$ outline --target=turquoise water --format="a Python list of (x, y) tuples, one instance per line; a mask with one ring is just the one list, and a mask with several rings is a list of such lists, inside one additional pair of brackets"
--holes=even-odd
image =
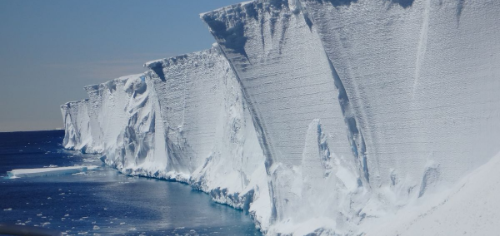
[[(254, 225), (250, 216), (246, 213), (227, 206), (214, 203), (208, 195), (192, 189), (190, 186), (178, 183), (144, 178), (132, 177), (119, 174), (116, 170), (103, 166), (98, 170), (82, 174), (32, 178), (8, 179), (0, 178), (0, 223), (33, 226), (56, 230), (71, 235), (85, 234), (90, 235), (206, 235), (261, 235)], [(60, 144), (64, 133), (60, 131), (0, 133), (0, 176), (6, 176), (7, 171), (18, 168), (39, 168), (50, 165), (69, 166), (86, 164), (91, 165), (103, 165), (96, 156), (86, 155), (76, 152), (64, 150)]]

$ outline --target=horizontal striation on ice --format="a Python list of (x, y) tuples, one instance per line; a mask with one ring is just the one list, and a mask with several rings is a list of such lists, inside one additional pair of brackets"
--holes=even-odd
[(250, 211), (258, 226), (269, 235), (360, 235), (379, 232), (372, 226), (393, 223), (391, 219), (431, 200), (444, 189), (452, 187), (474, 169), (483, 164), (500, 151), (500, 51), (499, 1), (429, 0), (257, 0), (226, 7), (200, 15), (217, 41), (212, 49), (176, 57), (146, 62), (146, 73), (122, 77), (102, 84), (85, 87), (90, 99), (65, 104), (61, 108), (66, 129), (64, 147), (104, 154), (103, 161), (125, 173), (181, 181), (208, 193), (215, 201)]
[[(224, 82), (233, 74), (229, 67), (222, 57), (216, 53), (215, 49), (180, 56), (145, 64), (155, 72), (154, 89), (157, 93), (162, 117), (165, 122), (166, 139), (169, 150), (169, 162), (174, 164), (168, 167), (177, 172), (190, 173), (203, 163), (210, 154), (216, 142), (215, 138), (218, 123), (221, 119), (224, 99), (224, 94), (222, 88)], [(225, 69), (222, 62), (226, 63)]]
[[(348, 224), (342, 215), (357, 217), (360, 210), (358, 203), (350, 204), (352, 198), (360, 198), (364, 192), (362, 183), (367, 181), (366, 168), (358, 158), (364, 155), (364, 144), (352, 113), (343, 86), (333, 70), (317, 33), (301, 10), (300, 2), (278, 1), (257, 1), (231, 6), (201, 15), (201, 17), (207, 24), (236, 73), (252, 112), (267, 159), (267, 170), (270, 177), (270, 192), (273, 203), (272, 227), (268, 233), (292, 233), (285, 231), (307, 226), (307, 222), (312, 217), (328, 219), (331, 227), (335, 227), (335, 221), (339, 222), (338, 230), (342, 232), (343, 224)], [(338, 177), (337, 172), (346, 171), (343, 179)], [(341, 192), (347, 193), (339, 200), (335, 195)], [(318, 201), (326, 202), (323, 204), (306, 204)], [(354, 181), (354, 188), (345, 187), (351, 186)]]
[[(234, 6), (205, 14), (202, 17), (218, 41), (235, 70), (259, 121), (269, 149), (269, 158), (274, 162), (281, 162), (289, 164), (299, 164), (301, 159), (303, 144), (308, 125), (314, 119), (321, 119), (336, 137), (332, 137), (332, 142), (336, 143), (337, 152), (342, 155), (351, 155), (351, 149), (346, 139), (347, 135), (343, 118), (337, 97), (338, 93), (334, 84), (334, 80), (328, 65), (328, 60), (317, 35), (310, 31), (301, 14), (296, 14), (287, 7), (286, 1), (258, 1)], [(246, 40), (234, 40), (244, 38)]]
[[(496, 38), (499, 4), (494, 1), (473, 2), (455, 1), (391, 1), (381, 0), (331, 1), (303, 0), (297, 1), (261, 0), (226, 7), (201, 15), (234, 69), (249, 103), (267, 160), (273, 206), (273, 213), (271, 234), (299, 232), (314, 218), (327, 219), (328, 227), (336, 230), (324, 234), (348, 234), (352, 227), (367, 218), (377, 218), (443, 186), (449, 186), (486, 161), (499, 151), (500, 117), (500, 84), (499, 76), (500, 42)], [(317, 118), (320, 122), (320, 130), (326, 134), (326, 142), (317, 141), (317, 145), (325, 147), (331, 152), (329, 164), (320, 168), (322, 152), (310, 159), (307, 125)], [(305, 204), (299, 204), (313, 199), (312, 195), (330, 196), (335, 205), (321, 204), (329, 209), (328, 213), (315, 212), (314, 207), (307, 207), (310, 215), (299, 213)], [(325, 177), (326, 183), (316, 186), (308, 184), (304, 168), (316, 169), (313, 173), (328, 172), (329, 165), (334, 177)], [(342, 205), (342, 201), (328, 194), (337, 194), (351, 202), (347, 208)], [(369, 184), (353, 192), (343, 192), (353, 186), (351, 178), (357, 187)], [(341, 164), (334, 160), (345, 160)]]
[(90, 98), (71, 110), (69, 105), (63, 105), (63, 115), (66, 119), (67, 141), (65, 147), (90, 152), (102, 153), (104, 162), (127, 174), (175, 180), (188, 183), (194, 187), (209, 193), (215, 201), (249, 211), (263, 231), (268, 227), (270, 207), (264, 155), (259, 143), (254, 126), (239, 84), (227, 60), (220, 54), (220, 50), (216, 46), (211, 49), (181, 56), (153, 61), (145, 64), (149, 70), (142, 74), (126, 76), (100, 84), (85, 87)]
[[(456, 182), (461, 176), (484, 163), (500, 150), (500, 92), (500, 43), (497, 33), (500, 29), (498, 14), (500, 3), (496, 1), (465, 1), (448, 0), (440, 1), (421, 0), (412, 2), (411, 7), (393, 4), (383, 0), (372, 1), (359, 0), (346, 7), (337, 7), (326, 1), (304, 0), (308, 14), (319, 34), (329, 59), (335, 67), (352, 103), (366, 141), (372, 186), (388, 185), (391, 181), (391, 170), (397, 170), (400, 179), (411, 179), (408, 189), (420, 184), (425, 175), (428, 161), (435, 162), (439, 167), (440, 181), (444, 183)], [(416, 190), (413, 195), (419, 194)]]
[(144, 64), (154, 72), (152, 80), (161, 112), (161, 117), (164, 122), (165, 141), (168, 148), (168, 161), (167, 170), (191, 176), (190, 183), (197, 188), (210, 193), (214, 200), (238, 208), (250, 210), (262, 228), (267, 228), (269, 205), (269, 201), (263, 152), (259, 144), (253, 123), (239, 84), (231, 67), (215, 45), (212, 49), (171, 58), (151, 62)]

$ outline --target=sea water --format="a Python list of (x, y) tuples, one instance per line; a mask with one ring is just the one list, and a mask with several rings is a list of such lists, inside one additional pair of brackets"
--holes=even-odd
[[(122, 175), (112, 168), (103, 166), (97, 155), (91, 155), (62, 149), (63, 131), (42, 131), (40, 132), (24, 132), (0, 133), (0, 223), (41, 227), (58, 231), (70, 235), (191, 235), (260, 235), (248, 213), (223, 205), (214, 203), (207, 194), (194, 190), (190, 186), (180, 183)], [(98, 165), (102, 167), (97, 170), (78, 174), (31, 178), (6, 179), (6, 172), (14, 169), (73, 166), (75, 165)]]

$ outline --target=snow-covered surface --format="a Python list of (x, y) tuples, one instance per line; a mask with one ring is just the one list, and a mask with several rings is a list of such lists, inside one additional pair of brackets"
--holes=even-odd
[(497, 155), (486, 164), (478, 168), (468, 175), (463, 178), (451, 188), (443, 190), (438, 194), (434, 194), (424, 201), (418, 202), (395, 215), (389, 216), (374, 224), (365, 226), (367, 235), (382, 236), (392, 235), (409, 236), (415, 236), (424, 235), (428, 236), (441, 235), (472, 235), (491, 236), (498, 235), (499, 227), (497, 223), (499, 218), (500, 202), (497, 200), (500, 195), (500, 173), (498, 170), (500, 167), (500, 155)]
[(50, 176), (59, 175), (63, 175), (72, 174), (94, 170), (100, 167), (96, 166), (73, 166), (71, 167), (55, 167), (45, 168), (23, 169), (15, 169), (7, 172), (7, 178), (13, 179), (17, 178), (36, 177)]
[[(215, 201), (250, 211), (259, 227), (268, 234), (321, 235), (445, 235), (455, 222), (464, 222), (454, 229), (479, 235), (500, 230), (492, 221), (485, 220), (475, 225), (466, 221), (482, 211), (490, 219), (497, 219), (498, 206), (492, 200), (497, 194), (485, 185), (495, 186), (491, 166), (496, 166), (500, 147), (500, 26), (500, 1), (428, 0), (259, 0), (226, 7), (200, 15), (217, 42), (212, 49), (144, 63), (148, 70), (142, 74), (122, 77), (102, 84), (86, 87), (90, 99), (62, 105), (66, 129), (64, 147), (103, 154), (105, 162), (128, 174), (183, 181), (210, 194)], [(475, 197), (485, 200), (484, 207), (458, 208)], [(435, 230), (418, 231), (441, 217), (447, 217)], [(481, 197), (475, 191), (492, 193)]]

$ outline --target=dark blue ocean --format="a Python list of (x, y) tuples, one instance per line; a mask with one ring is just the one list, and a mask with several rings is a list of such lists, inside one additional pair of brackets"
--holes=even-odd
[(78, 165), (102, 165), (101, 161), (95, 156), (62, 149), (63, 131), (42, 131), (40, 132), (26, 132), (0, 133), (0, 223), (41, 227), (58, 231), (70, 235), (217, 235), (262, 235), (255, 228), (251, 218), (248, 214), (224, 205), (214, 203), (207, 194), (194, 190), (189, 186), (179, 183), (122, 175), (115, 170), (104, 166), (98, 170), (80, 174), (47, 177), (4, 179), (8, 170), (23, 168), (39, 168), (55, 165), (60, 167)]

